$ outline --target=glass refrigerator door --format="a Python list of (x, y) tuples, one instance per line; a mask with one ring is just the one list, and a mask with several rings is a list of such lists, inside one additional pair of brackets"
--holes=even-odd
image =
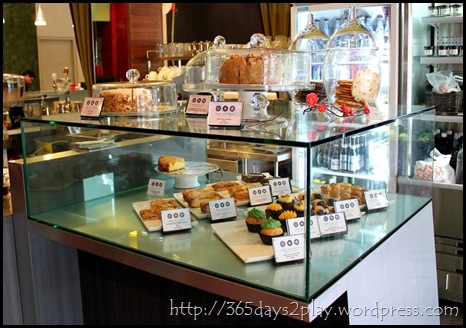
[(389, 104), (393, 105), (398, 103), (398, 49), (399, 4), (394, 3), (380, 4), (356, 4), (334, 3), (327, 3), (323, 4), (317, 4), (293, 5), (291, 9), (291, 38), (293, 39), (295, 35), (305, 28), (310, 11), (314, 16), (315, 22), (321, 30), (329, 32), (329, 38), (334, 33), (335, 29), (347, 19), (350, 5), (355, 6), (357, 10), (356, 14), (360, 21), (373, 33), (381, 52), (382, 64), (382, 74), (381, 79), (382, 83), (377, 100), (379, 104)]

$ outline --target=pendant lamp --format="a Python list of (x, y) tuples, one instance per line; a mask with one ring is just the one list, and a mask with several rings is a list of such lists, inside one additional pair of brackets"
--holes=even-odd
[(41, 8), (40, 3), (36, 3), (35, 5), (36, 9), (36, 14), (35, 23), (33, 23), (37, 26), (46, 26), (46, 22), (44, 17), (43, 12)]

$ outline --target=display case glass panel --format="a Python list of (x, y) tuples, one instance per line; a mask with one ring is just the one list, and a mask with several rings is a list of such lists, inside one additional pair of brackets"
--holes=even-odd
[[(308, 302), (349, 270), (431, 201), (432, 181), (416, 173), (417, 162), (427, 160), (433, 145), (434, 107), (393, 108), (364, 116), (333, 119), (330, 123), (314, 121), (310, 115), (295, 110), (290, 102), (276, 101), (270, 105), (270, 112), (283, 112), (289, 122), (286, 127), (274, 130), (209, 127), (206, 118), (185, 116), (183, 111), (179, 114), (154, 118), (140, 117), (105, 117), (93, 120), (83, 119), (76, 113), (24, 118), (21, 122), (25, 187), (29, 220), (54, 229), (54, 233), (67, 232), (125, 250), (139, 256), (150, 258), (298, 301)], [(232, 170), (224, 169), (200, 170), (194, 180), (199, 186), (176, 187), (178, 176), (157, 171), (159, 157), (163, 155), (182, 157), (187, 163), (209, 163), (212, 150), (232, 154), (231, 144), (248, 160), (255, 154), (258, 161), (269, 161), (274, 163), (268, 173), (273, 177), (289, 178), (292, 196), (304, 195), (304, 259), (277, 264), (273, 247), (262, 244), (257, 234), (248, 232), (245, 221), (251, 201), (235, 201), (235, 217), (217, 221), (197, 208), (189, 208), (193, 226), (188, 230), (171, 233), (148, 229), (141, 215), (139, 206), (155, 199), (174, 198), (182, 207), (186, 206), (183, 192), (222, 182), (238, 182), (248, 171), (248, 165)], [(358, 204), (357, 214), (345, 219), (345, 229), (328, 234), (329, 226), (320, 226), (319, 235), (313, 222), (322, 218), (315, 197), (345, 201), (343, 189), (338, 196), (325, 193), (334, 184), (347, 189), (349, 199)], [(164, 182), (163, 195), (149, 192), (149, 181)], [(379, 193), (386, 195), (386, 203), (378, 209), (369, 199)], [(338, 158), (345, 152), (352, 154), (345, 167)], [(277, 160), (283, 153), (288, 156), (286, 160)], [(273, 195), (273, 202), (277, 201), (279, 195)], [(382, 113), (397, 113), (394, 117)]]

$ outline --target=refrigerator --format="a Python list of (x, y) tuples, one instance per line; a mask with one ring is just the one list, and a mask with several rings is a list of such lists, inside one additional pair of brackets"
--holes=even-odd
[[(445, 15), (439, 11), (438, 15), (432, 16), (431, 7), (451, 6), (456, 4), (436, 3), (320, 3), (316, 4), (304, 3), (293, 3), (291, 10), (291, 38), (305, 27), (310, 12), (314, 15), (314, 19), (319, 21), (319, 26), (323, 31), (324, 23), (328, 23), (329, 36), (333, 34), (338, 18), (342, 24), (348, 15), (349, 6), (357, 7), (357, 15), (365, 26), (372, 29), (381, 52), (382, 60), (382, 83), (377, 103), (403, 106), (406, 111), (410, 111), (410, 105), (430, 105), (427, 94), (430, 85), (425, 74), (440, 71), (452, 71), (453, 75), (460, 78), (459, 86), (463, 89), (462, 79), (463, 75), (463, 60), (462, 53), (457, 55), (439, 56), (437, 46), (455, 46), (462, 49), (463, 43), (463, 15), (451, 14)], [(438, 183), (434, 182), (432, 193), (434, 228), (436, 244), (436, 260), (439, 298), (463, 303), (463, 185), (459, 184)], [(463, 134), (462, 100), (457, 113), (436, 113), (435, 118), (435, 128), (444, 131), (451, 130)], [(405, 163), (403, 175), (413, 177), (413, 166), (409, 158), (401, 160)], [(303, 164), (300, 160), (300, 154), (293, 154), (293, 174)], [(425, 46), (435, 46), (434, 55), (426, 55)], [(383, 40), (377, 27), (380, 20), (384, 27)], [(389, 145), (380, 152), (380, 156), (391, 149)]]
[(356, 3), (352, 4), (340, 3), (329, 3), (309, 4), (293, 3), (290, 11), (291, 15), (291, 40), (307, 25), (309, 12), (313, 14), (316, 25), (330, 37), (334, 33), (337, 23), (343, 24), (348, 17), (349, 10), (350, 6), (356, 7), (356, 14), (360, 23), (371, 31), (378, 45), (381, 56), (381, 85), (379, 95), (377, 99), (380, 104), (398, 104), (399, 57), (398, 49), (399, 39), (399, 16), (400, 4), (396, 3)]

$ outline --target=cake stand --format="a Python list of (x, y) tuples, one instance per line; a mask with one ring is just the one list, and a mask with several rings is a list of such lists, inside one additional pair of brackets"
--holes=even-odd
[(206, 162), (185, 162), (185, 169), (174, 172), (164, 172), (159, 170), (158, 166), (154, 168), (158, 172), (164, 175), (175, 178), (174, 188), (181, 189), (188, 189), (195, 188), (200, 186), (198, 179), (199, 176), (202, 176), (215, 171), (219, 169), (218, 165)]

